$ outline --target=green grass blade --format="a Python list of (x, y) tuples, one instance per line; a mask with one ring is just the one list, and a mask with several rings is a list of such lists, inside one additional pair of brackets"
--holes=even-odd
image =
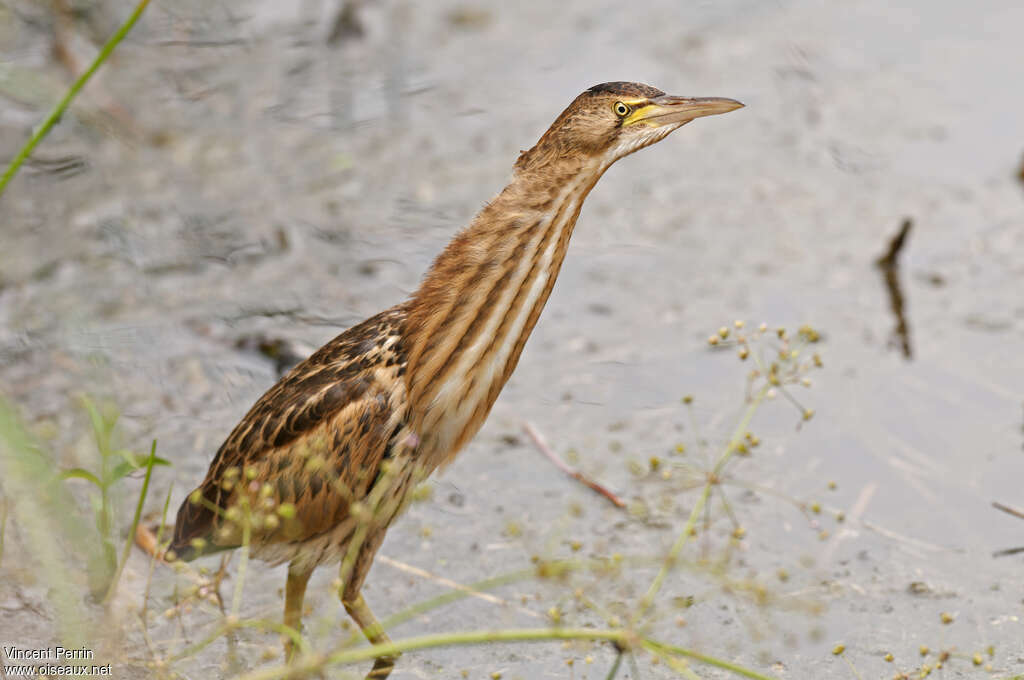
[(59, 479), (63, 480), (72, 479), (82, 479), (90, 482), (98, 488), (102, 488), (103, 484), (99, 478), (89, 471), (82, 468), (71, 468), (60, 473)]
[(153, 469), (157, 460), (156, 453), (157, 440), (154, 439), (151, 446), (151, 451), (146, 463), (146, 473), (136, 506), (132, 524), (129, 531), (116, 571), (112, 579), (104, 601), (109, 602), (115, 591), (129, 555), (140, 520), (142, 511), (148, 491)]
[(150, 0), (140, 0), (135, 9), (126, 21), (104, 45), (89, 67), (75, 82), (13, 159), (0, 179), (0, 197), (24, 161), (61, 118), (72, 101), (136, 23)]

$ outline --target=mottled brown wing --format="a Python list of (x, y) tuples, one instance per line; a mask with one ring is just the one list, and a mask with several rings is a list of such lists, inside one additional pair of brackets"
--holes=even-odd
[[(342, 333), (293, 369), (259, 399), (219, 449), (202, 484), (179, 508), (171, 549), (182, 559), (190, 559), (201, 553), (237, 547), (241, 539), (236, 522), (225, 521), (227, 510), (234, 506), (258, 519), (275, 513), (274, 526), (255, 521), (251, 540), (254, 545), (283, 542), (300, 543), (328, 531), (347, 517), (350, 503), (367, 495), (406, 420), (405, 373), (406, 360), (401, 341), (405, 310), (400, 306), (381, 313)], [(206, 548), (197, 549), (195, 539), (201, 539)]]

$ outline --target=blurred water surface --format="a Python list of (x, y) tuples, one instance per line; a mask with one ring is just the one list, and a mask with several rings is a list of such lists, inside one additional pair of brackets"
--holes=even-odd
[[(799, 413), (781, 400), (765, 407), (752, 426), (766, 444), (736, 474), (786, 496), (857, 514), (842, 526), (825, 513), (816, 526), (771, 493), (726, 487), (747, 534), (737, 573), (770, 582), (783, 598), (806, 597), (828, 605), (821, 617), (742, 606), (720, 596), (699, 598), (679, 629), (667, 604), (653, 631), (669, 639), (787, 677), (847, 677), (848, 669), (828, 652), (840, 640), (863, 677), (891, 677), (884, 651), (912, 669), (920, 644), (972, 652), (995, 644), (997, 670), (1024, 669), (1020, 558), (992, 559), (992, 551), (1024, 543), (1024, 523), (991, 509), (992, 500), (1022, 507), (1024, 471), (1024, 186), (1015, 177), (1024, 153), (1021, 3), (752, 2), (544, 3), (372, 2), (356, 12), (359, 33), (326, 45), (335, 3), (156, 4), (37, 156), (85, 159), (85, 170), (65, 175), (27, 167), (0, 202), (0, 384), (28, 422), (53, 432), (52, 445), (69, 467), (83, 453), (84, 419), (72, 400), (81, 392), (112, 398), (123, 410), (126, 436), (140, 448), (154, 436), (175, 466), (155, 479), (154, 508), (174, 480), (173, 506), (199, 478), (223, 436), (275, 377), (271, 363), (235, 344), (258, 333), (319, 345), (347, 326), (406, 297), (440, 248), (506, 180), (513, 161), (579, 91), (600, 81), (637, 79), (676, 94), (737, 97), (747, 109), (696, 123), (611, 169), (587, 201), (561, 278), (516, 373), (479, 437), (389, 535), (382, 553), (466, 583), (527, 563), (532, 553), (562, 554), (570, 537), (589, 554), (660, 554), (672, 542), (694, 497), (675, 485), (631, 474), (629, 463), (667, 455), (679, 441), (698, 456), (694, 430), (679, 398), (694, 393), (701, 434), (712, 447), (724, 443), (742, 407), (745, 364), (707, 347), (706, 336), (734, 320), (820, 329), (825, 367), (798, 397), (817, 414), (797, 431)], [(9, 156), (45, 109), (21, 82), (59, 87), (67, 76), (50, 61), (46, 11), (14, 3), (1, 45), (6, 63), (0, 102), (0, 149)], [(540, 645), (428, 651), (404, 661), (395, 678), (504, 671), (507, 677), (569, 677), (564, 661), (576, 652)], [(521, 420), (533, 421), (561, 452), (576, 449), (580, 466), (654, 511), (657, 521), (629, 519), (559, 474), (517, 437)], [(464, 602), (397, 630), (396, 636), (456, 628), (538, 624), (529, 616)], [(900, 352), (887, 290), (874, 263), (906, 217), (913, 223), (898, 269), (913, 358)], [(439, 589), (377, 564), (366, 595), (381, 614)], [(249, 578), (249, 614), (278, 616), (281, 572), (257, 569)], [(324, 573), (311, 634), (325, 646), (341, 613)], [(637, 599), (650, 575), (642, 570), (602, 593), (609, 607)], [(532, 609), (574, 605), (554, 588), (526, 586)], [(704, 592), (681, 576), (666, 588), (666, 598)], [(578, 677), (603, 677), (612, 653), (596, 648), (598, 661)], [(215, 645), (195, 663), (213, 668), (223, 653)], [(110, 116), (111, 101), (124, 109), (135, 131)], [(949, 677), (983, 676), (962, 662)], [(670, 677), (666, 669), (644, 664), (644, 677)], [(508, 538), (509, 521), (528, 528), (523, 538)], [(21, 623), (45, 640), (46, 624)], [(113, 17), (126, 14), (127, 3), (109, 3)], [(942, 626), (942, 611), (956, 611), (956, 623)], [(729, 524), (718, 506), (715, 527)]]

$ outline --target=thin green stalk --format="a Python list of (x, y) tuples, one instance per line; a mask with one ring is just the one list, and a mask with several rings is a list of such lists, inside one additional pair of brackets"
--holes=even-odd
[[(389, 630), (425, 612), (472, 596), (472, 591), (486, 591), (515, 582), (540, 577), (539, 571), (547, 571), (557, 575), (564, 572), (608, 569), (611, 565), (611, 561), (604, 559), (565, 559), (555, 560), (504, 574), (469, 584), (466, 590), (453, 590), (411, 606), (392, 615), (381, 622), (382, 629)], [(649, 566), (662, 563), (661, 557), (633, 556), (623, 558), (619, 564), (633, 566)], [(360, 632), (354, 632), (350, 643), (361, 639)]]
[(863, 676), (859, 673), (852, 661), (848, 658), (846, 654), (839, 654), (843, 660), (847, 665), (856, 680), (864, 680)]
[(690, 668), (689, 662), (668, 654), (655, 652), (665, 663), (671, 669), (688, 680), (702, 680), (699, 675)]
[(644, 638), (640, 640), (642, 645), (653, 652), (661, 654), (667, 653), (676, 656), (680, 656), (692, 659), (708, 665), (723, 669), (744, 677), (754, 680), (776, 680), (771, 677), (731, 662), (692, 650)]
[[(105, 583), (108, 594), (117, 566), (117, 556), (113, 541), (114, 516), (109, 486), (113, 483), (111, 459), (114, 454), (112, 448), (112, 435), (116, 422), (116, 415), (102, 414), (88, 398), (83, 396), (82, 401), (89, 412), (96, 446), (100, 456), (99, 485), (100, 495), (100, 505), (97, 515), (97, 525), (104, 561), (103, 581), (97, 582), (97, 586), (102, 587)], [(93, 591), (98, 598), (101, 591), (96, 587)]]
[[(468, 586), (469, 591), (463, 590), (453, 590), (430, 599), (413, 605), (392, 615), (380, 623), (381, 628), (386, 631), (391, 629), (423, 613), (471, 596), (471, 591), (485, 591), (515, 582), (529, 579), (537, 576), (537, 567), (531, 567), (473, 583)], [(362, 640), (362, 632), (357, 630), (339, 647), (346, 648)]]
[(6, 527), (8, 515), (8, 502), (6, 498), (0, 499), (0, 564), (2, 564), (4, 551)]
[(693, 671), (687, 667), (683, 667), (679, 668), (673, 668), (673, 670), (687, 678), (687, 680), (701, 680), (700, 676), (699, 676)]
[[(389, 630), (423, 613), (471, 596), (471, 593), (464, 590), (454, 590), (409, 607), (389, 617), (381, 622), (381, 628)], [(470, 584), (468, 588), (472, 591), (486, 591), (515, 582), (538, 577), (538, 567), (534, 566)], [(219, 626), (200, 641), (177, 654), (170, 660), (173, 661), (192, 656), (208, 646), (222, 636), (232, 631), (235, 627), (244, 626), (250, 621), (244, 620), (230, 620)], [(552, 561), (540, 568), (556, 572), (609, 568), (609, 561), (598, 559), (573, 559)], [(644, 566), (664, 563), (663, 558), (657, 558), (653, 557), (628, 557), (621, 561), (623, 565)], [(355, 631), (349, 638), (337, 645), (336, 649), (341, 650), (349, 649), (363, 638), (359, 631)], [(297, 640), (302, 638), (298, 632), (281, 625), (279, 631)], [(728, 583), (731, 588), (738, 591), (738, 584)], [(307, 644), (303, 639), (302, 645), (296, 642), (298, 647)], [(676, 561), (673, 566), (680, 567), (680, 562)], [(320, 663), (326, 663), (323, 656)]]
[(622, 660), (624, 653), (620, 648), (616, 654), (615, 660), (606, 677), (606, 680), (614, 680), (617, 675), (619, 669), (621, 665)]
[(190, 645), (184, 649), (170, 657), (168, 661), (173, 662), (190, 657), (200, 652), (214, 642), (231, 630), (231, 625), (227, 623), (223, 623), (217, 627), (204, 638)]
[(743, 417), (735, 430), (728, 443), (726, 450), (720, 458), (713, 471), (715, 477), (719, 476), (722, 470), (738, 449), (738, 446), (748, 430), (750, 422), (760, 405), (767, 396), (772, 387), (766, 385), (757, 393), (744, 413)]
[(159, 548), (161, 544), (172, 491), (174, 486), (173, 483), (169, 485), (162, 511), (160, 523), (157, 529), (155, 540), (155, 546), (157, 550), (151, 557), (148, 570), (142, 605), (140, 612), (140, 619), (143, 624), (144, 632), (147, 628), (148, 622), (147, 615), (152, 577), (158, 562)]
[(632, 673), (632, 677), (639, 679), (641, 676), (637, 659), (635, 654), (631, 650), (628, 652), (628, 656)]
[[(473, 592), (478, 591), (482, 592), (515, 582), (529, 579), (537, 576), (537, 567), (530, 567), (476, 582), (468, 585), (466, 590), (456, 589), (413, 605), (392, 615), (379, 623), (382, 630), (387, 631), (423, 613), (472, 596)], [(362, 631), (356, 630), (351, 635), (348, 640), (340, 644), (338, 648), (346, 648), (357, 643), (363, 638)], [(558, 564), (558, 568), (575, 569), (582, 569), (588, 566), (582, 562), (572, 564), (568, 562)]]
[(13, 159), (0, 179), (0, 196), (25, 160), (60, 119), (72, 101), (136, 23), (150, 0), (141, 0), (125, 22), (104, 45), (89, 67), (75, 82)]
[(365, 500), (357, 505), (350, 505), (350, 512), (359, 522), (347, 549), (339, 570), (339, 579), (341, 583), (338, 597), (344, 601), (344, 593), (355, 566), (363, 545), (371, 531), (377, 532), (385, 530), (386, 526), (378, 525), (378, 518), (392, 511), (400, 502), (393, 494), (395, 490), (393, 484), (399, 467), (389, 465), (381, 469), (369, 495)]
[(339, 569), (339, 576), (340, 586), (338, 592), (339, 599), (344, 600), (344, 593), (357, 560), (360, 551), (370, 528), (370, 523), (375, 521), (375, 513), (366, 511), (364, 506), (356, 506), (350, 506), (350, 516), (358, 517), (358, 524)]
[(258, 670), (243, 676), (240, 680), (272, 680), (303, 677), (326, 667), (372, 660), (382, 656), (392, 656), (414, 650), (429, 648), (511, 642), (570, 640), (598, 640), (613, 641), (627, 645), (631, 634), (622, 630), (605, 630), (581, 628), (538, 628), (489, 631), (470, 631), (425, 635), (402, 640), (336, 652), (327, 656), (313, 656), (290, 666), (281, 666)]
[(153, 439), (150, 455), (146, 463), (146, 472), (129, 533), (125, 543), (119, 563), (103, 602), (109, 602), (115, 591), (131, 550), (140, 520), (143, 507), (148, 491), (153, 469), (156, 459), (155, 455), (157, 440)]
[(723, 489), (722, 479), (716, 486), (716, 491), (720, 499), (722, 506), (734, 527), (735, 528), (741, 527), (741, 523), (732, 508), (728, 498)]
[(692, 650), (637, 636), (626, 630), (578, 628), (534, 628), (490, 631), (468, 631), (426, 635), (349, 650), (342, 650), (326, 656), (316, 655), (302, 659), (297, 664), (261, 669), (242, 676), (240, 680), (278, 680), (301, 677), (318, 672), (327, 667), (367, 661), (383, 656), (392, 656), (419, 649), (507, 642), (536, 642), (562, 640), (611, 641), (626, 649), (635, 643), (657, 653), (686, 657), (708, 665), (724, 669), (753, 680), (776, 680), (731, 662)]
[(747, 431), (750, 421), (768, 392), (770, 387), (765, 386), (757, 394), (748, 406), (727, 445), (726, 449), (719, 459), (695, 504), (683, 529), (637, 608), (631, 620), (632, 627), (646, 613), (660, 590), (666, 577), (692, 534), (697, 520), (707, 503), (714, 485), (714, 478), (718, 477), (725, 464), (730, 460), (742, 438)]
[(251, 533), (251, 525), (252, 517), (250, 512), (246, 509), (242, 530), (243, 530), (242, 543), (240, 550), (241, 554), (235, 586), (233, 593), (232, 600), (231, 614), (233, 621), (237, 621), (239, 617), (244, 582), (246, 577), (247, 567), (250, 555)]
[(239, 628), (253, 628), (261, 630), (268, 630), (288, 637), (299, 650), (301, 655), (308, 655), (311, 651), (306, 641), (300, 633), (291, 627), (279, 622), (260, 619), (246, 619), (227, 622), (219, 626), (206, 637), (183, 650), (168, 660), (172, 662), (193, 656), (207, 647), (221, 637)]
[[(446, 593), (411, 606), (387, 618), (381, 623), (381, 627), (388, 630), (423, 613), (439, 607), (471, 596), (471, 592), (460, 590), (453, 590)], [(537, 572), (536, 568), (531, 568), (516, 571), (474, 583), (468, 586), (470, 591), (485, 591), (536, 576)], [(358, 638), (358, 633), (353, 636)]]
[[(473, 591), (487, 591), (516, 582), (538, 577), (538, 566), (533, 566), (469, 584), (466, 590), (453, 590), (411, 606), (392, 615), (381, 622), (381, 628), (389, 630), (423, 613), (472, 596)], [(609, 569), (609, 561), (601, 559), (567, 559), (553, 561), (542, 565), (541, 569), (548, 569), (556, 573), (576, 571)], [(628, 566), (650, 566), (655, 564), (664, 565), (664, 557), (631, 556), (623, 559), (620, 564)], [(363, 638), (357, 630), (342, 647), (352, 644)], [(696, 565), (689, 565), (691, 569), (715, 577), (704, 568)], [(738, 584), (723, 579), (723, 585), (733, 589), (738, 589)], [(680, 561), (676, 560), (672, 566), (681, 567)]]
[[(409, 607), (385, 619), (380, 626), (385, 630), (389, 630), (425, 612), (471, 596), (470, 591), (454, 590)], [(468, 585), (470, 590), (485, 591), (515, 582), (537, 577), (538, 567), (529, 567)], [(555, 571), (568, 570), (581, 570), (591, 568), (601, 568), (607, 566), (606, 560), (561, 560), (549, 563), (547, 567)], [(174, 656), (173, 660), (184, 658), (198, 652), (232, 629), (230, 622), (217, 628), (205, 638)], [(340, 644), (339, 648), (344, 649), (360, 641), (362, 637), (361, 631), (355, 631), (348, 640)], [(628, 558), (623, 562), (647, 565), (657, 563), (658, 559), (652, 558)], [(235, 625), (244, 625), (246, 620), (239, 620)]]
[[(411, 606), (392, 615), (381, 622), (381, 628), (387, 631), (423, 613), (471, 596), (473, 591), (486, 591), (512, 583), (538, 577), (538, 566), (533, 566), (469, 584), (468, 590), (453, 590)], [(548, 562), (539, 568), (558, 573), (569, 571), (596, 570), (609, 568), (609, 561), (600, 559), (571, 559)], [(662, 557), (625, 557), (620, 564), (634, 566), (647, 566), (664, 563)], [(206, 646), (228, 631), (230, 627), (226, 625), (218, 628), (202, 642), (198, 644), (200, 649)], [(362, 640), (362, 633), (357, 630), (346, 640), (338, 645), (338, 649), (346, 649)], [(194, 646), (174, 658), (182, 658), (198, 651)], [(726, 583), (732, 588), (739, 590), (736, 584)], [(674, 566), (681, 566), (677, 560)]]
[(700, 454), (704, 458), (705, 463), (709, 463), (708, 456), (708, 447), (705, 445), (693, 406), (693, 399), (688, 397), (684, 402), (686, 407), (687, 412), (694, 435), (696, 445)]

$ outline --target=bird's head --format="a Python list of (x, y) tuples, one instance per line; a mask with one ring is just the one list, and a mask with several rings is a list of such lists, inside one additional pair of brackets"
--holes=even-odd
[(698, 117), (725, 113), (743, 107), (740, 102), (725, 98), (693, 98), (668, 95), (652, 86), (628, 82), (610, 82), (594, 86), (579, 95), (560, 115), (533, 149), (522, 154), (517, 164), (518, 169), (559, 160), (598, 160), (605, 168), (620, 158), (659, 141), (675, 130)]

